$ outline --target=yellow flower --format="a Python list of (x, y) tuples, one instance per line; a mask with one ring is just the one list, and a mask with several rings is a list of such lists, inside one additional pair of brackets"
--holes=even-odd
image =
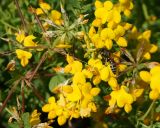
[(51, 7), (48, 3), (42, 2), (39, 4), (42, 9), (45, 10), (50, 10), (51, 8)]
[(21, 65), (24, 67), (28, 64), (28, 60), (32, 57), (32, 54), (30, 52), (24, 51), (20, 49), (17, 49), (16, 52), (18, 59), (22, 60), (21, 61)]
[(30, 35), (24, 38), (24, 46), (29, 47), (29, 46), (33, 46), (33, 47), (38, 45), (34, 42), (33, 41), (36, 37), (32, 35)]
[(127, 92), (127, 87), (122, 85), (120, 89), (121, 90), (118, 90), (112, 91), (110, 95), (111, 95), (111, 99), (109, 101), (109, 105), (111, 106), (115, 106), (116, 102), (117, 104), (117, 106), (121, 108), (124, 107), (124, 108), (127, 113), (131, 111), (132, 109), (131, 103), (132, 104), (134, 100), (132, 96), (132, 95)]
[(60, 12), (56, 10), (52, 10), (51, 13), (51, 20), (57, 25), (61, 25), (62, 24), (61, 13)]
[(41, 113), (38, 113), (36, 109), (32, 112), (30, 119), (30, 121), (29, 121), (32, 127), (33, 126), (39, 124), (41, 122), (40, 117)]
[(36, 10), (36, 14), (39, 15), (44, 14), (43, 10), (41, 8), (37, 8)]
[(64, 72), (69, 73), (76, 74), (74, 73), (81, 72), (82, 68), (82, 63), (78, 61), (74, 61), (73, 57), (68, 55), (67, 54), (67, 58), (66, 58), (68, 63), (70, 63), (64, 68)]
[(72, 88), (73, 88), (73, 92), (72, 93), (68, 93), (66, 96), (66, 98), (70, 101), (74, 102), (75, 101), (79, 101), (81, 99), (82, 95), (80, 90), (78, 86), (79, 85), (73, 85)]
[[(119, 90), (119, 94), (117, 98), (117, 106), (119, 107), (123, 107), (127, 105), (127, 106), (132, 104), (133, 102), (133, 98), (131, 94), (127, 93), (126, 88), (125, 86), (121, 86), (121, 89)], [(126, 111), (127, 113), (130, 111)], [(128, 109), (127, 108), (127, 110), (128, 110)]]
[(104, 28), (101, 32), (100, 36), (101, 38), (104, 42), (104, 44), (109, 51), (112, 47), (113, 43), (112, 41), (115, 37), (114, 31), (112, 29), (108, 28)]
[(119, 64), (118, 67), (119, 71), (122, 72), (127, 68), (127, 65), (123, 64)]
[(16, 40), (20, 43), (22, 43), (23, 39), (24, 41), (25, 35), (24, 31), (19, 31), (19, 33), (15, 33), (16, 37)]

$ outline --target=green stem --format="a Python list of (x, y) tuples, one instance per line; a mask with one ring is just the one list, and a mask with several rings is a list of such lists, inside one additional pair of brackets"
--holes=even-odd
[(149, 18), (147, 7), (145, 3), (143, 1), (142, 3), (142, 8), (145, 19), (148, 20)]
[(152, 101), (152, 102), (145, 114), (141, 117), (140, 118), (139, 120), (144, 120), (148, 115), (152, 109), (155, 103), (155, 101)]
[(18, 29), (13, 26), (9, 24), (2, 20), (0, 20), (1, 23), (11, 28), (12, 29), (18, 31), (16, 30)]

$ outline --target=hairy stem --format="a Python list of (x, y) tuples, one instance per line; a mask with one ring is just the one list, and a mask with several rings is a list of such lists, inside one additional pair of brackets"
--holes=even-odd
[(17, 8), (20, 18), (24, 28), (25, 32), (27, 32), (27, 27), (25, 26), (27, 26), (23, 15), (21, 10), (19, 4), (18, 0), (14, 0), (15, 2), (15, 4)]

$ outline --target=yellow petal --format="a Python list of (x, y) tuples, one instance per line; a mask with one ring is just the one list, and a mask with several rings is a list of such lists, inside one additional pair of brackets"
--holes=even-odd
[(147, 52), (143, 55), (144, 59), (149, 60), (151, 59), (151, 54), (148, 52)]
[(105, 41), (105, 45), (108, 50), (112, 49), (113, 43), (111, 39), (106, 39)]
[(53, 96), (51, 97), (49, 97), (48, 100), (49, 103), (55, 103), (55, 97)]
[(108, 11), (112, 9), (113, 7), (113, 3), (110, 1), (105, 1), (104, 4), (104, 6)]
[(42, 9), (46, 10), (50, 10), (51, 8), (51, 6), (47, 3), (42, 2), (39, 4)]
[(139, 75), (140, 75), (140, 78), (144, 81), (148, 83), (149, 81), (150, 83), (151, 77), (151, 76), (149, 72), (147, 71), (141, 71)]
[(68, 63), (72, 63), (74, 61), (73, 57), (68, 54), (67, 53), (67, 58), (66, 59)]
[(55, 116), (57, 116), (55, 111), (50, 111), (48, 114), (48, 119), (53, 119), (57, 117)]
[(93, 79), (93, 83), (94, 85), (98, 85), (101, 81), (101, 77), (98, 75), (99, 76), (94, 76)]
[(33, 39), (37, 38), (36, 37), (32, 35), (28, 35), (30, 36), (25, 37), (24, 42), (24, 46), (28, 47), (31, 46), (37, 46), (37, 45), (34, 41), (33, 43)]
[(42, 111), (44, 112), (48, 112), (52, 109), (50, 109), (50, 104), (46, 104), (42, 107)]
[(59, 116), (57, 120), (59, 125), (61, 126), (65, 124), (67, 120), (65, 116)]
[(51, 17), (54, 23), (55, 20), (59, 20), (61, 17), (61, 13), (60, 12), (56, 10), (52, 10), (51, 13)]
[(149, 95), (150, 99), (155, 100), (157, 100), (159, 97), (159, 92), (157, 90), (153, 90), (151, 91), (150, 91)]
[(95, 6), (96, 8), (100, 8), (103, 7), (103, 3), (101, 1), (97, 0), (95, 2)]
[(116, 43), (120, 46), (123, 47), (127, 47), (127, 41), (124, 37), (120, 37)]
[(123, 64), (119, 64), (118, 67), (119, 71), (122, 72), (127, 68), (127, 65)]
[(73, 87), (73, 92), (66, 95), (68, 96), (66, 98), (70, 101), (74, 102), (75, 101), (79, 101), (81, 99), (82, 95), (80, 90), (78, 86), (79, 85), (75, 85), (71, 86)]
[(160, 66), (157, 66), (153, 67), (150, 71), (151, 75), (155, 75), (160, 73)]
[(73, 88), (69, 85), (64, 85), (66, 86), (62, 86), (62, 90), (67, 93), (72, 93), (73, 92)]
[(82, 72), (78, 72), (74, 74), (76, 75), (73, 76), (73, 84), (84, 84), (86, 81), (86, 79), (83, 73)]
[(15, 33), (16, 37), (16, 40), (20, 43), (22, 43), (23, 39), (24, 41), (25, 35), (24, 31), (19, 31), (19, 33)]
[(103, 81), (107, 81), (109, 77), (109, 71), (108, 67), (106, 67), (100, 70), (100, 76)]
[(116, 78), (112, 77), (111, 77), (108, 82), (109, 85), (111, 86), (112, 90), (116, 90), (118, 86), (118, 84)]
[(124, 110), (128, 113), (132, 110), (132, 106), (130, 104), (126, 104), (124, 107)]
[(22, 57), (24, 58), (21, 58), (21, 64), (24, 68), (28, 63), (29, 62), (28, 59), (26, 57)]
[(38, 124), (42, 121), (38, 118), (31, 118), (29, 122), (30, 122), (31, 126), (33, 126)]
[(154, 53), (158, 50), (158, 46), (157, 45), (152, 44), (151, 43), (150, 48), (149, 52), (151, 53)]
[(101, 31), (100, 35), (102, 40), (109, 39), (114, 39), (115, 38), (115, 34), (113, 30), (109, 28), (105, 28)]
[(92, 88), (90, 92), (92, 96), (97, 96), (100, 92), (100, 88), (95, 88), (97, 87), (93, 88)]
[(39, 15), (43, 14), (44, 13), (42, 9), (41, 8), (37, 8), (36, 10), (36, 14)]

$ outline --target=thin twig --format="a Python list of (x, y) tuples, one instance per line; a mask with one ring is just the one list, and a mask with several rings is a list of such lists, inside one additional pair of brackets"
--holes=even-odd
[(48, 52), (45, 52), (39, 62), (37, 66), (33, 72), (30, 78), (29, 79), (29, 83), (31, 81), (38, 70), (41, 65), (45, 60), (46, 58), (46, 54), (48, 54)]
[[(39, 18), (35, 12), (34, 10), (33, 13), (37, 22), (41, 29), (42, 29), (43, 33), (46, 33), (46, 31), (41, 22)], [(45, 40), (49, 43), (50, 46), (51, 44), (50, 39), (46, 37), (45, 36)], [(32, 8), (32, 7), (31, 6), (31, 8)]]
[(0, 109), (0, 114), (2, 112), (6, 105), (8, 101), (11, 97), (16, 88), (20, 81), (20, 79), (16, 81), (15, 82), (8, 94), (8, 95), (4, 101), (3, 104)]
[(41, 94), (40, 93), (34, 86), (32, 83), (27, 80), (25, 80), (26, 85), (30, 88), (31, 88), (34, 94), (44, 103), (45, 103), (45, 101)]
[(25, 32), (27, 32), (27, 27), (26, 23), (24, 19), (24, 17), (21, 10), (19, 5), (18, 0), (14, 0), (15, 2), (15, 4), (18, 10), (19, 15), (21, 19), (21, 21), (23, 25)]

